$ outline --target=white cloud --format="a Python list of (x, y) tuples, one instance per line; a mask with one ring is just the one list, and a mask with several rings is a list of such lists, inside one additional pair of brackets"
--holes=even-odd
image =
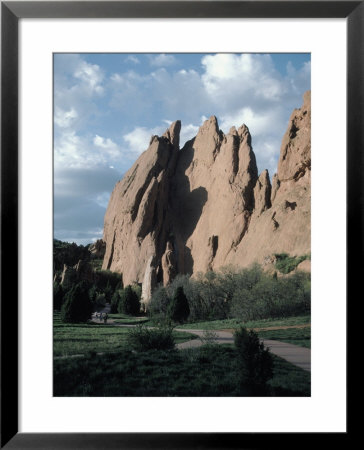
[(54, 161), (55, 167), (69, 166), (70, 167), (77, 167), (85, 163), (89, 158), (83, 144), (83, 140), (73, 131), (65, 131), (55, 140), (54, 149)]
[(228, 132), (231, 126), (239, 127), (243, 124), (247, 125), (250, 131), (253, 136), (264, 135), (274, 133), (274, 128), (278, 125), (282, 125), (279, 108), (274, 108), (261, 112), (256, 112), (250, 107), (244, 107), (231, 114), (222, 115), (220, 127), (225, 133)]
[(134, 55), (128, 55), (128, 56), (125, 61), (127, 62), (131, 62), (135, 64), (140, 64), (140, 62), (138, 58)]
[(307, 80), (310, 80), (311, 72), (311, 62), (309, 61), (304, 63), (303, 67), (299, 70), (295, 69), (290, 61), (287, 65), (287, 80), (291, 89), (289, 90), (295, 94), (299, 94), (302, 90), (306, 90)]
[(244, 54), (240, 55), (232, 54), (217, 54), (215, 55), (207, 55), (202, 58), (202, 63), (205, 68), (206, 76), (205, 74), (205, 79), (217, 79), (226, 80), (233, 79), (240, 75), (251, 76), (254, 70), (253, 58), (251, 54)]
[(101, 84), (104, 78), (103, 73), (99, 66), (95, 64), (90, 64), (83, 60), (81, 60), (74, 73), (74, 77), (81, 80), (85, 86), (89, 89), (91, 93), (103, 94), (104, 90), (103, 86)]
[(252, 142), (253, 150), (255, 154), (259, 173), (261, 173), (264, 169), (268, 169), (271, 178), (277, 170), (277, 163), (279, 156), (280, 150), (281, 140), (283, 136), (278, 137), (271, 134), (267, 136), (260, 136), (254, 137), (253, 134)]
[(61, 54), (54, 57), (54, 100), (55, 112), (54, 121), (56, 134), (59, 129), (69, 128), (77, 133), (82, 129), (89, 126), (91, 117), (93, 119), (99, 112), (96, 101), (99, 101), (105, 91), (104, 84), (104, 75), (102, 70), (97, 64), (89, 64), (79, 55), (71, 55)]
[(240, 107), (247, 106), (252, 102), (275, 102), (279, 101), (283, 93), (283, 78), (275, 69), (270, 55), (236, 54), (219, 54), (215, 55), (207, 55), (202, 58), (202, 64), (206, 72), (202, 76), (202, 80), (207, 93), (215, 103), (221, 103), (225, 109), (234, 108), (240, 103)]
[(116, 158), (121, 155), (120, 154), (120, 149), (116, 143), (114, 142), (109, 138), (105, 138), (98, 135), (95, 135), (93, 142), (95, 146), (100, 148), (104, 150), (108, 155), (111, 158)]
[(115, 73), (111, 75), (110, 80), (113, 82), (117, 83), (121, 83), (123, 80), (119, 73)]
[(97, 195), (95, 200), (98, 205), (106, 209), (110, 199), (110, 192), (104, 192), (102, 193)]
[(60, 108), (56, 106), (55, 109), (54, 120), (55, 124), (62, 128), (65, 128), (70, 127), (78, 116), (77, 112), (72, 106), (70, 110), (66, 111), (65, 111)]
[(152, 55), (149, 57), (150, 63), (152, 66), (156, 66), (160, 67), (165, 66), (170, 66), (176, 64), (177, 62), (176, 58), (173, 55), (169, 54), (160, 54), (156, 55)]
[(62, 168), (55, 166), (54, 201), (54, 229), (55, 237), (62, 240), (70, 241), (74, 241), (85, 244), (90, 242), (96, 236), (102, 237), (103, 218), (105, 213), (105, 209), (109, 200), (111, 191), (117, 181), (121, 176), (120, 172), (103, 166), (96, 166), (92, 168), (85, 168), (84, 166), (69, 168), (71, 167)]
[(152, 129), (144, 127), (135, 127), (134, 130), (124, 135), (123, 138), (128, 144), (129, 149), (134, 156), (139, 155), (143, 152), (148, 148), (150, 139), (152, 135), (159, 135), (164, 133), (165, 129), (161, 126)]
[[(135, 127), (132, 131), (128, 133), (123, 136), (124, 141), (128, 144), (128, 148), (130, 152), (130, 157), (134, 158), (138, 156), (148, 148), (151, 136), (155, 135), (162, 136), (166, 130), (173, 122), (172, 120), (164, 119), (162, 121), (165, 125), (158, 126), (153, 128), (141, 127)], [(182, 124), (180, 136), (180, 147), (182, 148), (185, 142), (195, 137), (198, 131), (200, 125), (188, 124)]]
[(120, 171), (123, 161), (123, 153), (127, 150), (121, 148), (114, 142), (110, 138), (106, 138), (96, 135), (92, 138), (87, 136), (80, 136), (73, 130), (65, 130), (56, 137), (54, 145), (54, 164), (56, 169), (67, 168), (82, 168), (87, 169), (97, 167), (118, 167)]
[(196, 136), (197, 133), (200, 126), (191, 124), (184, 125), (182, 124), (181, 132), (180, 137), (180, 147), (182, 148), (185, 143), (189, 140)]

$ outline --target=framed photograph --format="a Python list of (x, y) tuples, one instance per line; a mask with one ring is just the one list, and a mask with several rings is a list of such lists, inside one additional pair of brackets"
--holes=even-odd
[[(359, 284), (363, 263), (350, 257), (362, 242), (363, 2), (186, 1), (36, 2), (1, 2), (1, 137), (1, 446), (7, 448), (248, 448), (285, 440), (287, 444), (329, 433), (340, 439), (348, 439), (348, 358), (347, 301)], [(256, 355), (248, 361), (246, 346), (254, 342)]]

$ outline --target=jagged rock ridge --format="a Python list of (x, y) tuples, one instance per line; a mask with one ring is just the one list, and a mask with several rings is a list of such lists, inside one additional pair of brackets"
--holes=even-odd
[(148, 301), (153, 288), (158, 282), (169, 283), (177, 273), (194, 273), (217, 269), (228, 264), (246, 266), (255, 261), (262, 263), (274, 252), (285, 252), (298, 255), (310, 252), (310, 116), (310, 92), (306, 92), (302, 109), (296, 109), (291, 116), (288, 129), (283, 138), (277, 174), (273, 176), (272, 185), (266, 169), (259, 176), (248, 127), (244, 124), (238, 129), (232, 127), (226, 136), (219, 128), (216, 117), (212, 116), (201, 126), (196, 137), (189, 141), (179, 150), (180, 121), (174, 122), (162, 137), (152, 136), (148, 150), (143, 153), (114, 189), (106, 212), (104, 226), (104, 239), (106, 246), (103, 268), (122, 273), (125, 284), (143, 282), (143, 300)]

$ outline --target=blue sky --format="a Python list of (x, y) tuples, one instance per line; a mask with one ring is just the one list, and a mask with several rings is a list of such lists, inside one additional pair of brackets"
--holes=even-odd
[(84, 245), (102, 237), (103, 219), (111, 192), (115, 184), (148, 146), (151, 134), (162, 134), (170, 123), (178, 119), (182, 120), (181, 144), (196, 135), (199, 127), (206, 118), (215, 115), (222, 130), (227, 133), (231, 126), (245, 123), (251, 131), (253, 148), (256, 155), (259, 172), (267, 168), (271, 176), (276, 171), (281, 141), (293, 109), (301, 106), (303, 93), (310, 88), (310, 54), (54, 54), (54, 238)]

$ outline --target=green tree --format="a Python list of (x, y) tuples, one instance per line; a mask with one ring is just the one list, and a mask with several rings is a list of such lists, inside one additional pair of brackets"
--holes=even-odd
[(90, 319), (92, 312), (92, 304), (88, 294), (88, 285), (83, 281), (73, 286), (65, 296), (65, 301), (61, 309), (61, 320), (64, 322), (71, 323), (86, 322)]
[(120, 298), (118, 306), (118, 312), (126, 314), (133, 315), (139, 314), (140, 310), (140, 301), (136, 293), (129, 284), (127, 287), (120, 292)]
[(54, 310), (59, 310), (61, 309), (64, 297), (64, 292), (62, 286), (58, 282), (54, 282), (53, 287), (53, 306)]
[(183, 287), (181, 286), (176, 289), (175, 294), (171, 303), (170, 310), (170, 316), (173, 321), (182, 323), (182, 322), (186, 321), (190, 313), (189, 304), (187, 298), (184, 293)]
[(118, 307), (120, 300), (120, 294), (118, 290), (116, 290), (113, 295), (111, 299), (111, 313), (114, 314), (118, 312)]
[(268, 348), (265, 348), (263, 343), (259, 341), (258, 335), (252, 330), (248, 332), (245, 328), (242, 327), (234, 333), (234, 340), (238, 353), (238, 358), (240, 369), (240, 386), (243, 391), (246, 388), (250, 389), (253, 394), (263, 394), (267, 389), (267, 381), (273, 377), (273, 360)]
[(98, 293), (97, 288), (95, 284), (93, 284), (89, 290), (89, 297), (91, 302), (94, 303), (96, 302), (96, 300)]
[(110, 303), (113, 294), (113, 290), (111, 285), (109, 281), (108, 281), (106, 286), (104, 290), (105, 298), (106, 303)]

